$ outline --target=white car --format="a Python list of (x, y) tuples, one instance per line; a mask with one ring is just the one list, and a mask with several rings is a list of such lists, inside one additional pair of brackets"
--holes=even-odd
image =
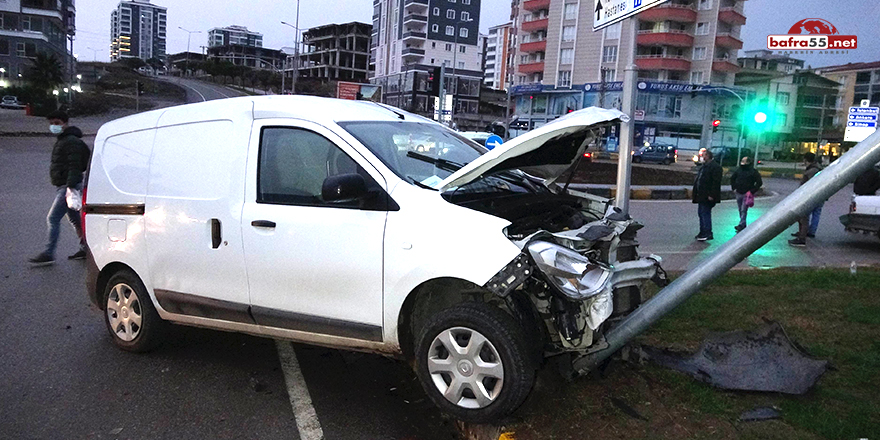
[(469, 131), (467, 132), (459, 132), (462, 136), (476, 143), (481, 146), (486, 146), (486, 142), (494, 133), (484, 132)]
[(840, 217), (840, 221), (848, 232), (860, 232), (866, 234), (876, 235), (880, 234), (880, 196), (869, 195), (863, 196), (853, 196), (852, 202), (850, 208), (849, 213)]
[[(555, 180), (572, 166), (601, 127), (627, 120), (619, 111), (592, 108), (574, 112), (488, 152), (443, 126), (416, 115), (376, 103), (298, 96), (268, 96), (226, 99), (141, 113), (105, 124), (97, 135), (84, 197), (84, 223), (89, 252), (88, 296), (101, 310), (114, 344), (127, 351), (147, 351), (167, 335), (165, 321), (327, 346), (380, 353), (411, 359), (429, 399), (457, 418), (471, 421), (494, 421), (518, 408), (531, 390), (536, 370), (546, 357), (568, 355), (571, 359), (605, 347), (603, 335), (609, 324), (639, 306), (644, 282), (664, 280), (657, 258), (638, 258), (634, 232), (641, 226), (609, 206), (607, 200), (563, 188)], [(396, 145), (401, 138), (429, 142), (434, 147), (422, 153)]]
[(17, 96), (8, 95), (2, 97), (2, 101), (0, 101), (0, 107), (10, 109), (20, 109), (25, 107), (25, 105), (19, 103)]

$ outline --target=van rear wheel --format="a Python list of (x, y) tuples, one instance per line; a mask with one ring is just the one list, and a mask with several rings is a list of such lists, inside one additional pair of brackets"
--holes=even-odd
[(495, 421), (508, 415), (518, 408), (529, 394), (534, 383), (535, 369), (530, 351), (521, 327), (514, 319), (500, 310), (487, 304), (476, 302), (466, 302), (446, 309), (438, 313), (424, 325), (418, 337), (415, 355), (417, 374), (428, 397), (444, 411), (462, 421), (479, 423)]
[(154, 307), (145, 287), (139, 278), (132, 272), (128, 270), (123, 270), (112, 276), (106, 286), (103, 298), (105, 306), (104, 320), (113, 342), (116, 346), (124, 350), (134, 352), (144, 352), (154, 349), (159, 343), (163, 332), (167, 324), (159, 316)]

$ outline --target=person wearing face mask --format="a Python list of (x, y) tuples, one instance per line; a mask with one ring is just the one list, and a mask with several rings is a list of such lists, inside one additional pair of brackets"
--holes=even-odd
[(67, 195), (68, 189), (81, 193), (83, 185), (84, 174), (87, 168), (91, 152), (86, 144), (81, 140), (83, 133), (79, 128), (69, 125), (69, 116), (62, 111), (54, 111), (47, 116), (50, 125), (48, 130), (57, 137), (51, 156), (49, 171), (51, 184), (56, 188), (53, 202), (47, 216), (48, 236), (48, 241), (43, 252), (28, 260), (33, 266), (44, 266), (54, 263), (54, 256), (57, 245), (61, 220), (66, 215), (73, 226), (80, 241), (80, 249), (75, 253), (69, 256), (68, 259), (84, 259), (86, 255), (84, 237), (79, 212), (69, 208), (67, 202)]

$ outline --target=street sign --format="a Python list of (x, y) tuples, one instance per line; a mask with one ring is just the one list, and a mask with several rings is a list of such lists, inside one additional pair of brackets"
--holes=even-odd
[(487, 138), (485, 145), (489, 150), (491, 150), (503, 144), (503, 140), (500, 136), (496, 135), (493, 134)]
[(880, 118), (880, 107), (850, 107), (847, 117), (847, 121), (844, 138), (844, 141), (851, 142), (860, 142), (870, 135), (876, 130), (878, 121)]
[(595, 0), (593, 14), (594, 21), (593, 30), (596, 31), (621, 21), (637, 13), (666, 2), (666, 0)]
[(634, 110), (633, 120), (638, 121), (644, 121), (645, 119), (645, 111), (643, 110)]
[(870, 107), (870, 100), (868, 99), (862, 99), (860, 102), (860, 107)]

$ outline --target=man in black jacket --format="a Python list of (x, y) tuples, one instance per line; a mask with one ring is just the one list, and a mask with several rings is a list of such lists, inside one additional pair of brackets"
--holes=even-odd
[(694, 238), (699, 241), (705, 241), (714, 239), (712, 228), (711, 210), (716, 204), (720, 202), (720, 191), (723, 171), (721, 166), (715, 162), (712, 152), (708, 149), (701, 153), (700, 161), (703, 163), (696, 177), (693, 189), (692, 202), (698, 204), (698, 213), (700, 225), (700, 233)]
[(69, 119), (68, 115), (61, 111), (55, 111), (46, 116), (50, 124), (50, 132), (58, 136), (52, 151), (50, 167), (50, 176), (51, 184), (56, 188), (53, 202), (47, 216), (48, 234), (48, 242), (44, 251), (29, 260), (33, 265), (38, 266), (48, 265), (54, 263), (54, 256), (58, 240), (61, 219), (66, 215), (73, 226), (80, 240), (80, 250), (67, 258), (72, 259), (84, 259), (86, 255), (85, 248), (85, 242), (79, 212), (68, 208), (66, 197), (68, 189), (81, 193), (83, 185), (83, 176), (89, 163), (90, 151), (88, 147), (81, 139), (83, 135), (81, 130), (76, 127), (68, 125)]
[(740, 222), (735, 228), (737, 233), (745, 229), (747, 222), (747, 214), (749, 207), (745, 205), (744, 201), (747, 193), (751, 192), (753, 196), (762, 187), (763, 183), (760, 173), (752, 166), (750, 158), (746, 156), (741, 159), (740, 165), (732, 174), (730, 178), (731, 188), (735, 194), (740, 216)]

